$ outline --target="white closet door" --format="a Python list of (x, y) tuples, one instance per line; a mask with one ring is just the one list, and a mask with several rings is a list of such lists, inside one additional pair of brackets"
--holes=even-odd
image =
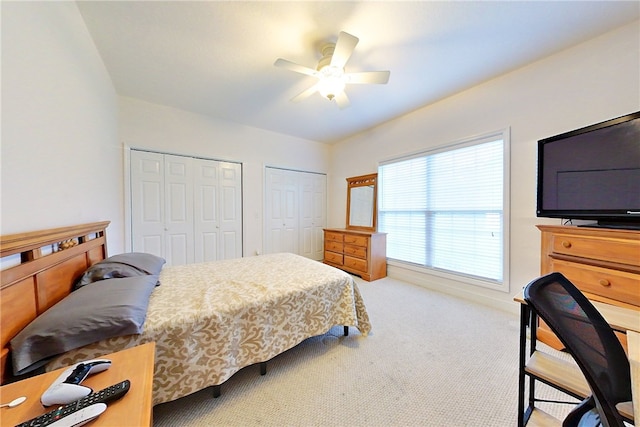
[(218, 162), (201, 159), (194, 159), (194, 166), (195, 170), (194, 175), (194, 196), (195, 262), (211, 261), (219, 259), (220, 234), (218, 192), (218, 184), (219, 166)]
[(316, 260), (322, 260), (324, 255), (323, 250), (323, 229), (326, 224), (326, 175), (310, 173), (299, 172), (299, 186), (301, 194), (300, 213), (300, 255)]
[(266, 204), (265, 211), (267, 227), (265, 247), (265, 253), (285, 252), (298, 253), (299, 240), (298, 219), (298, 187), (294, 172), (286, 170), (267, 168), (266, 173), (267, 188), (266, 193)]
[(300, 213), (300, 255), (316, 260), (322, 260), (324, 256), (323, 243), (323, 230), (326, 226), (326, 175), (310, 173), (299, 172), (299, 186), (301, 194)]
[(132, 250), (150, 253), (165, 257), (168, 266), (242, 257), (242, 164), (173, 155), (131, 150), (130, 154), (131, 192), (131, 210)]
[(221, 162), (203, 159), (194, 159), (195, 178), (194, 189), (195, 261), (199, 262), (242, 257), (242, 220), (241, 165), (237, 163)]
[(326, 216), (327, 206), (326, 175), (320, 174), (314, 174), (313, 198), (313, 240), (311, 244), (313, 250), (311, 258), (320, 261), (324, 259), (324, 229), (327, 223)]
[(220, 180), (219, 190), (221, 206), (220, 213), (220, 226), (221, 238), (220, 253), (218, 259), (229, 259), (242, 257), (242, 168), (240, 163), (219, 162)]
[(266, 168), (265, 229), (265, 253), (286, 252), (292, 252), (316, 260), (323, 260), (323, 230), (326, 226), (326, 175), (270, 168)]
[(171, 155), (165, 155), (165, 210), (166, 246), (165, 257), (169, 265), (180, 265), (194, 262), (194, 240), (193, 175), (193, 159), (188, 157)]
[(131, 150), (130, 156), (131, 184), (131, 197), (132, 251), (150, 253), (158, 256), (165, 257), (164, 246), (165, 248), (164, 199), (164, 158), (162, 154)]

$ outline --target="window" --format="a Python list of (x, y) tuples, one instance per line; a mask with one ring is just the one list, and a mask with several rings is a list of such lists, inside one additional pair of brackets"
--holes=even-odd
[(507, 130), (457, 143), (438, 149), (384, 162), (379, 167), (379, 203), (378, 210), (379, 230), (387, 233), (387, 255), (389, 259), (474, 278), (493, 286), (503, 284), (505, 272), (504, 254), (506, 241), (505, 209), (508, 190), (508, 137)]

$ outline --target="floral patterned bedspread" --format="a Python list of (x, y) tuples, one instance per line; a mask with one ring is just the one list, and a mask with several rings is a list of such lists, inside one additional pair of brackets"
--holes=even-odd
[(341, 325), (357, 327), (362, 335), (367, 335), (371, 327), (365, 306), (356, 284), (351, 276), (340, 270), (294, 254), (282, 253), (204, 263), (164, 267), (160, 275), (160, 285), (152, 293), (142, 334), (107, 339), (66, 353), (48, 364), (48, 371), (151, 341), (156, 341), (156, 352), (153, 397), (154, 405), (174, 400), (210, 386), (221, 384), (243, 367), (266, 361), (298, 344), (308, 338), (326, 333), (332, 326)]

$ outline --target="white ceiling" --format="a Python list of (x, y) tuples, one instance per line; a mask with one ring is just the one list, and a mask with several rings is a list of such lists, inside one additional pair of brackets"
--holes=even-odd
[[(78, 6), (119, 94), (311, 140), (332, 143), (429, 104), (640, 18), (640, 1), (552, 1), (469, 1), (306, 2), (258, 1), (78, 1)], [(314, 78), (272, 66), (279, 56), (314, 69), (320, 56), (319, 45), (335, 40), (339, 31), (345, 31), (361, 39), (345, 68), (347, 72), (391, 70), (388, 85), (349, 85), (346, 90), (352, 105), (344, 110), (317, 94), (297, 104), (288, 100), (314, 84)]]

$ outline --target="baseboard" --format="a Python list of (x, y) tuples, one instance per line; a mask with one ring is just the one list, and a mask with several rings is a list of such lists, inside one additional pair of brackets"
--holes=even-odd
[(459, 281), (456, 281), (397, 266), (387, 265), (387, 277), (411, 283), (438, 292), (479, 303), (499, 310), (508, 312), (518, 315), (520, 311), (519, 304), (514, 301), (512, 295), (499, 291), (495, 291)]

